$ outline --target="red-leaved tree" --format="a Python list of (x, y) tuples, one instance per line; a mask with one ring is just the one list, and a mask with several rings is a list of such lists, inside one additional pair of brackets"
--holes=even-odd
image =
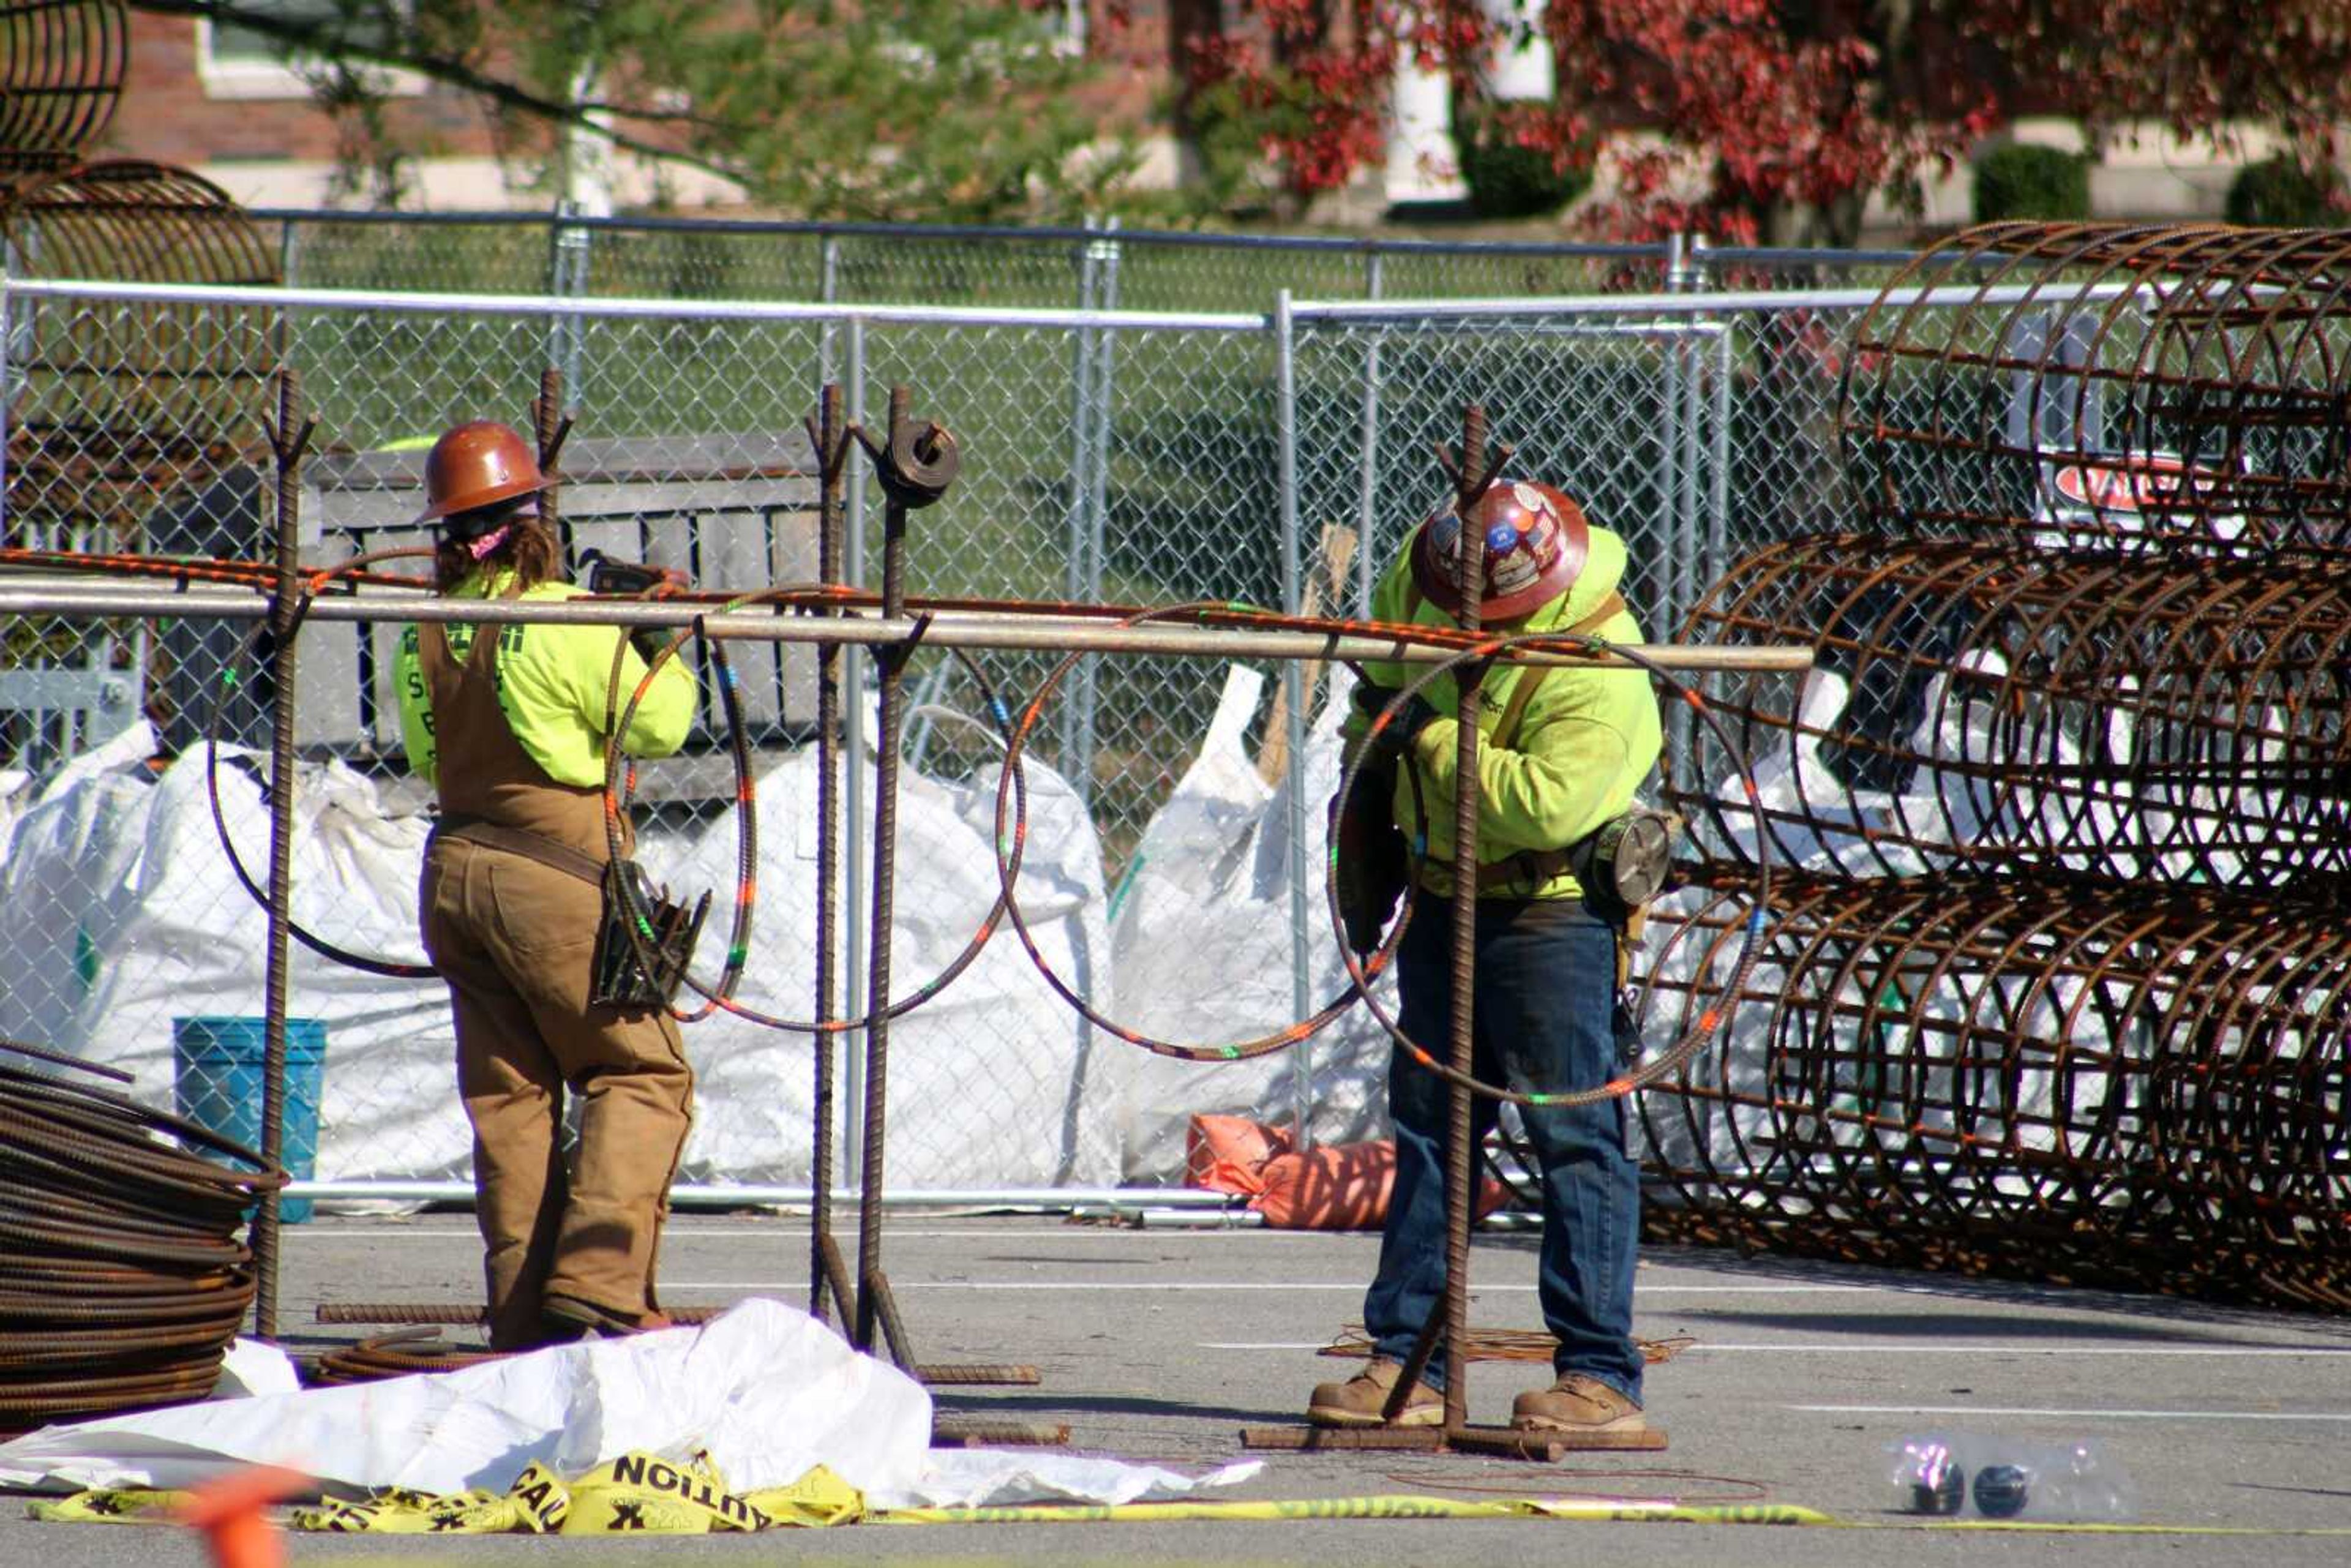
[[(1731, 242), (1851, 244), (1871, 195), (1902, 204), (2021, 110), (2058, 111), (2081, 117), (2094, 141), (2129, 120), (2153, 120), (2183, 136), (2249, 122), (2281, 129), (2307, 167), (2333, 158), (2335, 127), (2351, 120), (2351, 6), (2343, 0), (1550, 0), (1540, 24), (1553, 50), (1559, 89), (1551, 103), (1516, 106), (1505, 120), (1514, 140), (1566, 167), (1597, 160), (1609, 178), (1585, 214), (1595, 232), (1630, 239), (1695, 229)], [(1176, 64), (1194, 95), (1213, 89), (1296, 197), (1339, 186), (1380, 152), (1391, 72), (1406, 53), (1447, 71), (1462, 101), (1478, 98), (1482, 63), (1511, 28), (1462, 0), (1417, 6), (1373, 0), (1176, 0)]]

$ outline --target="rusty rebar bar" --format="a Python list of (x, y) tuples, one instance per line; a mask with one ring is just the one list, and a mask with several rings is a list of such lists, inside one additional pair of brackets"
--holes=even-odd
[[(820, 891), (815, 925), (813, 1019), (822, 1025), (838, 1018), (836, 914), (832, 894), (839, 878), (841, 803), (838, 779), (842, 657), (838, 645), (817, 650), (816, 737), (818, 833), (816, 886)], [(810, 1312), (820, 1322), (826, 1321), (827, 1289), (841, 1268), (831, 1226), (834, 1051), (831, 1032), (820, 1030), (812, 1035), (811, 1169), (811, 1229), (810, 1246)], [(844, 483), (849, 448), (841, 384), (830, 382), (821, 388), (817, 413), (807, 423), (820, 480), (818, 526), (820, 582), (840, 584), (844, 571)]]

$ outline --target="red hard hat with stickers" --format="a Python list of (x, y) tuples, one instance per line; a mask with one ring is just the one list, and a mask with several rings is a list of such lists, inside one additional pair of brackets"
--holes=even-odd
[[(1503, 481), (1491, 485), (1469, 510), (1469, 526), (1486, 543), (1486, 571), (1479, 606), (1481, 622), (1510, 620), (1526, 614), (1568, 590), (1581, 571), (1588, 554), (1588, 526), (1579, 505), (1558, 488), (1534, 481)], [(1457, 507), (1449, 505), (1426, 520), (1414, 535), (1409, 556), (1414, 580), (1423, 597), (1456, 616), (1460, 607), (1458, 579), (1463, 527)]]

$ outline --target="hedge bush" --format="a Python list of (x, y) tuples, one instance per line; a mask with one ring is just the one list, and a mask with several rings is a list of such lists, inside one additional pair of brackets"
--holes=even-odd
[(1471, 213), (1481, 218), (1505, 219), (1548, 215), (1573, 202), (1589, 187), (1591, 177), (1587, 168), (1555, 169), (1552, 153), (1521, 145), (1516, 136), (1516, 118), (1510, 105), (1457, 106), (1456, 149)]
[(2089, 159), (2083, 154), (2035, 144), (2010, 143), (1988, 152), (1974, 164), (1973, 213), (1977, 223), (2012, 219), (2083, 220), (2090, 216)]
[(2337, 228), (2351, 225), (2351, 214), (2335, 204), (2343, 194), (2343, 176), (2332, 167), (2314, 176), (2289, 155), (2278, 154), (2242, 168), (2232, 180), (2225, 199), (2224, 215), (2232, 224), (2258, 226)]

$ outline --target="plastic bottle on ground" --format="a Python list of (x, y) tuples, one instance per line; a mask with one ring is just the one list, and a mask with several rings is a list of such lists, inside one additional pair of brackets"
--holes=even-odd
[(2136, 1492), (2128, 1475), (2094, 1438), (2050, 1444), (1981, 1434), (1936, 1432), (1906, 1437), (1893, 1446), (1889, 1478), (1893, 1508), (1898, 1511), (1995, 1521), (2118, 1522), (2137, 1516)]

